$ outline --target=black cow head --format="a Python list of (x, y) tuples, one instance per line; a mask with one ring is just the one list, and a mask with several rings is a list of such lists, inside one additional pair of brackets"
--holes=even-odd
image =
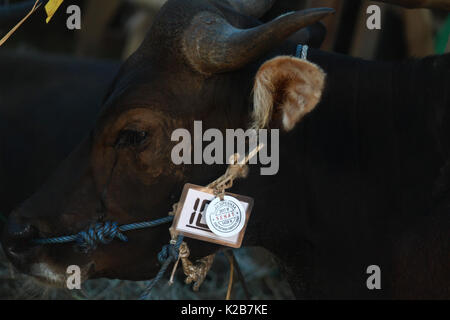
[[(129, 243), (114, 241), (86, 253), (72, 249), (72, 244), (34, 245), (32, 239), (74, 234), (97, 222), (114, 221), (123, 224), (144, 221), (166, 216), (173, 203), (177, 202), (183, 185), (187, 182), (202, 184), (209, 182), (223, 173), (224, 166), (188, 165), (175, 165), (171, 160), (172, 141), (171, 134), (177, 127), (192, 130), (194, 120), (202, 120), (205, 128), (246, 128), (252, 121), (259, 126), (289, 130), (319, 102), (324, 83), (324, 73), (314, 64), (288, 56), (278, 56), (270, 60), (267, 54), (285, 41), (287, 37), (300, 30), (300, 37), (307, 43), (309, 33), (305, 28), (331, 13), (331, 9), (314, 9), (289, 13), (263, 25), (256, 19), (269, 9), (274, 1), (257, 1), (169, 0), (161, 10), (141, 47), (123, 65), (104, 101), (104, 107), (94, 129), (41, 189), (10, 215), (2, 243), (10, 260), (22, 271), (50, 283), (64, 284), (67, 266), (75, 264), (81, 267), (84, 279), (92, 277), (105, 277), (138, 280), (153, 277), (158, 267), (156, 255), (162, 245), (168, 242), (169, 234), (166, 226), (128, 233)], [(207, 254), (212, 249), (206, 246), (195, 251), (198, 255)]]

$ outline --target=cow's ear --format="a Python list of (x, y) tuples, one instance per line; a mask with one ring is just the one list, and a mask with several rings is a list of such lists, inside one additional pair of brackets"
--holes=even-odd
[(265, 62), (260, 68), (257, 73), (255, 81), (253, 96), (254, 100), (253, 126), (256, 128), (271, 127), (281, 128), (287, 131), (291, 130), (306, 114), (313, 110), (320, 100), (324, 86), (325, 80), (325, 74), (321, 68), (314, 64), (304, 60), (289, 56), (280, 56)]

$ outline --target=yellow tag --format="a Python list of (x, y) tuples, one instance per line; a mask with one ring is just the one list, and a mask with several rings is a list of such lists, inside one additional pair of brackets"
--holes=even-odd
[(47, 14), (46, 24), (47, 23), (48, 23), (64, 0), (49, 0), (47, 4), (45, 6), (45, 10)]

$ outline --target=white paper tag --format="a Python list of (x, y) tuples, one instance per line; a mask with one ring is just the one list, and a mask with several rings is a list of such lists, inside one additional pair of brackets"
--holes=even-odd
[(244, 228), (246, 214), (244, 208), (236, 198), (229, 196), (224, 196), (224, 199), (216, 198), (206, 207), (205, 214), (206, 222), (210, 230), (215, 234), (222, 237), (230, 237), (239, 233)]
[[(249, 219), (253, 203), (253, 199), (248, 197), (229, 193), (225, 193), (224, 202), (216, 198), (212, 190), (208, 188), (191, 184), (186, 184), (183, 191), (176, 214), (173, 225), (175, 231), (191, 238), (219, 244), (236, 248), (240, 248), (244, 235), (246, 226)], [(207, 216), (208, 211), (210, 215), (209, 222)]]

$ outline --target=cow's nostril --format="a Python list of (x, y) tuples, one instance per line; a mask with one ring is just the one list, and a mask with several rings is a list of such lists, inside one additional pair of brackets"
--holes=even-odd
[(10, 237), (19, 238), (27, 238), (28, 236), (31, 232), (32, 228), (30, 224), (20, 224), (13, 222), (10, 221), (7, 225), (7, 231)]
[(20, 222), (12, 217), (10, 217), (4, 229), (2, 243), (4, 250), (10, 260), (17, 268), (23, 272), (27, 272), (27, 265), (33, 258), (35, 254), (35, 246), (32, 241), (34, 239), (38, 236), (38, 231), (34, 226), (29, 223)]
[(28, 223), (24, 224), (15, 222), (16, 221), (9, 220), (8, 222), (6, 231), (9, 237), (9, 238), (17, 240), (29, 240), (36, 236), (38, 233), (37, 229), (30, 224)]

